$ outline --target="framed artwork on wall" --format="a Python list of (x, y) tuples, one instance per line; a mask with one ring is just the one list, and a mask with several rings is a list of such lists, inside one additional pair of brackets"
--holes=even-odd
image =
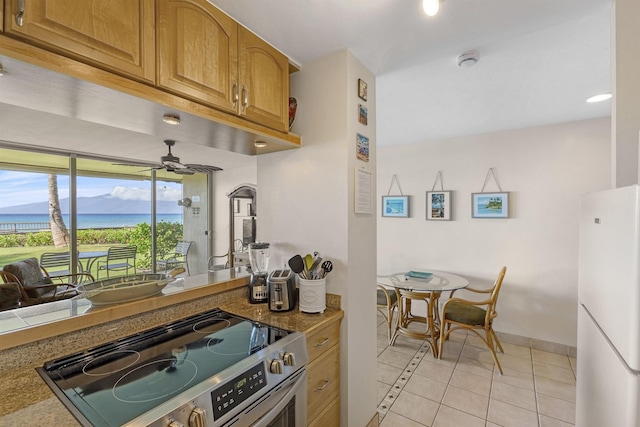
[(357, 133), (356, 147), (357, 151), (357, 159), (367, 162), (369, 161), (369, 138), (359, 133)]
[(452, 216), (451, 199), (451, 191), (431, 191), (426, 193), (426, 220), (451, 220)]
[(366, 107), (361, 104), (359, 104), (358, 109), (358, 122), (366, 126), (368, 121), (367, 116), (368, 112)]
[(362, 79), (358, 79), (358, 95), (363, 101), (367, 101), (367, 84)]
[(409, 217), (409, 196), (382, 196), (382, 217), (396, 217), (405, 218)]
[(499, 192), (497, 193), (472, 193), (472, 218), (509, 218), (509, 192)]

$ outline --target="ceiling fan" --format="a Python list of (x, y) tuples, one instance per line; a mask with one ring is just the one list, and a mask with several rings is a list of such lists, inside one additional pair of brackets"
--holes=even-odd
[[(168, 153), (160, 158), (160, 164), (153, 166), (150, 170), (164, 169), (177, 174), (188, 175), (192, 175), (196, 173), (204, 173), (204, 174), (212, 172), (221, 171), (222, 169), (215, 166), (196, 164), (184, 164), (180, 162), (180, 158), (173, 155), (171, 149), (175, 144), (176, 140), (164, 140), (164, 142), (168, 148)], [(133, 164), (127, 164), (131, 166), (137, 166)]]

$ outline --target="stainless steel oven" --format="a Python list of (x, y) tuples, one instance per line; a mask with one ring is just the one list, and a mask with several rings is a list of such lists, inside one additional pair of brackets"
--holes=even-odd
[(304, 335), (256, 322), (218, 310), (214, 310), (49, 362), (36, 370), (81, 424), (87, 426), (255, 427), (306, 426), (306, 364), (308, 360)]

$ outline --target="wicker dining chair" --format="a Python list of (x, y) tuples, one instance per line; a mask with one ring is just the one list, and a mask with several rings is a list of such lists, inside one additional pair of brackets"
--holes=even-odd
[(492, 288), (483, 290), (467, 287), (462, 290), (480, 294), (487, 294), (488, 298), (481, 301), (473, 301), (455, 297), (453, 295), (455, 291), (451, 292), (451, 298), (445, 302), (442, 309), (440, 333), (439, 356), (441, 358), (444, 342), (453, 331), (461, 329), (473, 332), (482, 339), (487, 346), (501, 374), (504, 374), (495, 350), (505, 353), (493, 328), (493, 321), (497, 316), (496, 306), (499, 293), (507, 268), (503, 266)]
[(397, 299), (397, 295), (394, 289), (388, 289), (382, 284), (378, 282), (377, 287), (377, 309), (383, 316), (387, 324), (388, 340), (391, 342), (394, 317), (393, 315), (397, 307), (398, 302)]

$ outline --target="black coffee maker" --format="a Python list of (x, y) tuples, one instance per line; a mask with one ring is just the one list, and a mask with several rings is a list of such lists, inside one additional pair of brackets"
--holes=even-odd
[(249, 244), (249, 254), (251, 270), (251, 274), (249, 286), (249, 302), (253, 304), (260, 303), (267, 303), (269, 299), (268, 286), (267, 286), (269, 255), (269, 243), (259, 242)]

